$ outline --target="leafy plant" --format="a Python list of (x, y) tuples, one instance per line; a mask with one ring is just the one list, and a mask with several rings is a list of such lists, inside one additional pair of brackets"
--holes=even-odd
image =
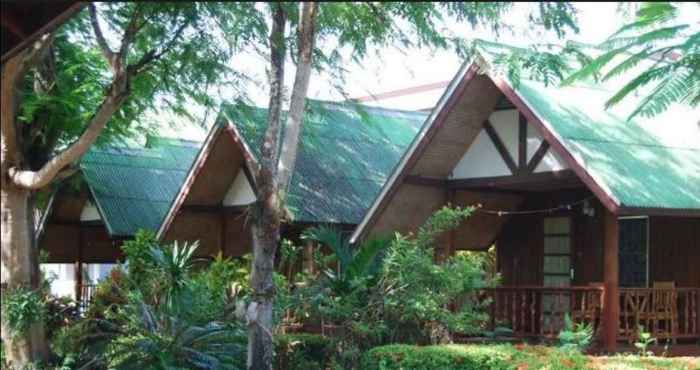
[(382, 252), (389, 246), (388, 240), (384, 239), (370, 239), (363, 243), (358, 248), (353, 248), (348, 241), (339, 230), (325, 226), (319, 226), (307, 230), (303, 236), (304, 239), (316, 241), (330, 248), (337, 263), (337, 273), (330, 268), (326, 268), (324, 272), (331, 283), (331, 287), (335, 293), (341, 295), (348, 292), (353, 289), (353, 284), (357, 284), (360, 279), (369, 278), (377, 273), (381, 265)]
[(639, 350), (639, 355), (643, 357), (653, 355), (652, 351), (648, 351), (648, 346), (652, 344), (657, 342), (657, 339), (652, 337), (650, 333), (645, 331), (643, 327), (640, 324), (638, 327), (638, 336), (637, 340), (633, 345)]
[(13, 336), (20, 336), (26, 333), (33, 324), (45, 321), (47, 313), (43, 298), (37, 291), (22, 287), (19, 287), (5, 292), (2, 297), (2, 316)]
[(695, 24), (682, 23), (680, 19), (680, 5), (672, 2), (653, 2), (641, 4), (633, 21), (623, 26), (599, 46), (605, 51), (566, 79), (564, 84), (590, 77), (598, 77), (603, 81), (618, 77), (640, 66), (647, 65), (624, 84), (606, 103), (606, 108), (617, 104), (633, 92), (651, 88), (635, 109), (630, 113), (629, 119), (638, 115), (653, 116), (665, 110), (673, 103), (681, 103), (696, 107), (700, 102), (700, 28)]
[(573, 351), (582, 352), (590, 345), (593, 335), (593, 329), (591, 325), (583, 323), (574, 324), (569, 315), (567, 313), (564, 318), (564, 327), (558, 336), (561, 348), (567, 351)]
[(280, 243), (279, 256), (280, 254), (280, 269), (284, 269), (282, 270), (285, 271), (287, 280), (292, 280), (292, 272), (295, 264), (297, 263), (302, 247), (296, 245), (291, 241), (287, 239), (283, 239)]
[(171, 246), (167, 246), (164, 248), (156, 247), (152, 247), (148, 250), (150, 261), (157, 273), (160, 273), (163, 277), (161, 288), (163, 290), (162, 297), (165, 298), (165, 303), (173, 308), (173, 300), (175, 296), (181, 293), (187, 284), (192, 266), (192, 257), (198, 246), (198, 242), (191, 244), (185, 243), (181, 246), (175, 241)]
[(162, 308), (156, 308), (145, 303), (136, 295), (132, 295), (129, 304), (120, 312), (126, 320), (126, 324), (108, 345), (105, 356), (108, 366), (115, 369), (172, 368), (205, 369), (235, 369), (244, 368), (242, 363), (245, 356), (245, 334), (241, 326), (230, 323), (212, 321), (202, 325), (194, 325)]
[[(436, 238), (446, 231), (457, 226), (471, 214), (472, 208), (456, 208), (444, 207), (431, 216), (414, 237), (396, 236), (387, 252), (384, 262), (379, 294), (382, 298), (383, 316), (392, 331), (392, 338), (408, 338), (419, 343), (434, 342), (439, 338), (431, 338), (430, 333), (441, 327), (454, 331), (467, 333), (476, 331), (480, 323), (485, 317), (480, 311), (481, 306), (476, 300), (466, 299), (475, 289), (485, 286), (483, 265), (479, 261), (462, 254), (447, 258), (442, 264), (434, 264), (434, 243)], [(459, 300), (463, 302), (453, 310), (449, 306)], [(440, 341), (450, 339), (443, 337)]]
[(127, 261), (128, 261), (127, 270), (130, 276), (135, 279), (140, 280), (146, 272), (150, 270), (151, 266), (151, 249), (155, 246), (157, 246), (157, 242), (155, 234), (148, 230), (141, 229), (136, 232), (133, 239), (127, 240), (122, 244), (121, 249), (124, 254)]

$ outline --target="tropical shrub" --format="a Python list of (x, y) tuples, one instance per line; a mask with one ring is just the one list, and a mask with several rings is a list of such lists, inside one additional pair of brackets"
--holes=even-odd
[(568, 351), (573, 351), (582, 352), (589, 346), (593, 337), (593, 329), (591, 325), (583, 323), (574, 324), (569, 315), (567, 313), (564, 318), (564, 327), (558, 336), (561, 348)]
[(504, 350), (503, 346), (477, 347), (455, 346), (427, 346), (423, 347), (410, 345), (397, 344), (377, 347), (367, 352), (363, 359), (361, 368), (368, 370), (398, 370), (402, 369), (423, 370), (441, 369), (446, 370), (490, 370), (509, 369), (513, 368), (509, 363), (509, 350)]
[(650, 351), (648, 351), (648, 346), (658, 341), (656, 338), (652, 337), (650, 333), (644, 330), (643, 326), (639, 325), (638, 328), (638, 337), (634, 344), (634, 345), (638, 350), (639, 356), (643, 357), (652, 355), (653, 353)]
[(320, 335), (300, 333), (301, 334), (292, 334), (280, 335), (275, 337), (275, 365), (276, 369), (297, 370), (325, 369), (330, 364), (334, 348), (331, 340), (324, 336)]
[[(481, 310), (481, 305), (472, 294), (477, 288), (483, 288), (486, 284), (482, 261), (465, 254), (459, 254), (448, 258), (441, 264), (434, 263), (434, 244), (437, 237), (458, 225), (471, 214), (472, 208), (444, 208), (436, 212), (417, 233), (414, 237), (396, 236), (386, 254), (379, 286), (382, 299), (383, 318), (390, 329), (390, 341), (407, 340), (416, 343), (435, 343), (450, 341), (449, 332), (472, 333), (478, 331), (486, 317)], [(461, 302), (456, 308), (451, 305), (457, 301)]]
[(20, 287), (3, 292), (1, 306), (3, 318), (13, 336), (25, 334), (33, 324), (45, 320), (46, 316), (46, 307), (42, 295), (37, 291), (23, 287)]
[(565, 351), (558, 348), (522, 345), (514, 346), (506, 344), (499, 345), (444, 345), (434, 346), (390, 345), (377, 347), (369, 351), (363, 356), (361, 370), (391, 370), (405, 369), (426, 370), (431, 369), (464, 370), (540, 369), (545, 370), (582, 370), (591, 368), (586, 357), (578, 352)]
[(140, 233), (135, 240), (125, 243), (126, 264), (118, 266), (98, 286), (86, 317), (70, 327), (62, 328), (52, 341), (52, 349), (66, 368), (149, 369), (153, 368), (192, 369), (235, 369), (244, 368), (246, 335), (244, 325), (235, 318), (235, 303), (242, 298), (237, 294), (231, 294), (231, 287), (241, 283), (238, 279), (248, 274), (240, 269), (244, 264), (219, 256), (211, 264), (197, 268), (192, 261), (198, 244), (158, 245), (150, 234)]
[(369, 240), (355, 249), (343, 240), (339, 232), (325, 228), (318, 228), (307, 231), (305, 237), (322, 243), (332, 249), (331, 263), (319, 277), (300, 286), (292, 293), (290, 307), (297, 309), (297, 317), (303, 317), (309, 322), (322, 318), (324, 324), (334, 324), (336, 328), (330, 331), (335, 343), (334, 365), (345, 368), (357, 368), (364, 352), (375, 346), (391, 343), (442, 343), (450, 341), (453, 332), (469, 333), (477, 331), (482, 327), (486, 317), (473, 292), (487, 285), (484, 272), (485, 257), (474, 254), (457, 254), (436, 265), (434, 258), (434, 246), (438, 237), (450, 229), (458, 226), (472, 212), (471, 208), (455, 208), (445, 207), (434, 214), (416, 234), (405, 236), (398, 234), (392, 239)]

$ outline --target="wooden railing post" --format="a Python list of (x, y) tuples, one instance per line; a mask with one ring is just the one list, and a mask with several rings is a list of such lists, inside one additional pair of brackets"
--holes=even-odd
[(603, 211), (603, 224), (604, 248), (603, 268), (605, 296), (602, 318), (602, 339), (605, 350), (609, 352), (614, 352), (616, 348), (620, 320), (619, 285), (619, 278), (618, 274), (619, 266), (618, 257), (619, 227), (617, 217), (612, 213), (607, 210)]

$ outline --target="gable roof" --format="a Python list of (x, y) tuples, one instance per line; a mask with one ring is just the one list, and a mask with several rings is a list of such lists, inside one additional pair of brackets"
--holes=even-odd
[[(288, 194), (288, 206), (297, 222), (357, 224), (425, 120), (427, 113), (396, 110), (365, 106), (358, 104), (309, 101), (300, 137), (297, 159)], [(267, 109), (230, 107), (225, 108), (225, 114), (235, 125), (257, 159), (261, 156), (259, 152), (267, 121)]]
[[(308, 104), (304, 122), (300, 135), (298, 155), (288, 194), (288, 205), (296, 222), (354, 224), (358, 223), (407, 147), (412, 141), (427, 116), (426, 113), (376, 108), (353, 103), (340, 103), (311, 100)], [(245, 156), (249, 156), (256, 160), (260, 159), (260, 147), (267, 124), (267, 109), (240, 105), (228, 105), (223, 107), (219, 120), (208, 136), (179, 193), (173, 201), (167, 216), (158, 233), (160, 238), (164, 235), (178, 210), (184, 202), (197, 174), (203, 167), (214, 144), (220, 134), (227, 132), (242, 149)]]
[(180, 188), (201, 144), (194, 141), (151, 137), (144, 148), (120, 147), (115, 146), (91, 149), (81, 160), (80, 168), (91, 194), (110, 235), (115, 236), (132, 236), (140, 228), (156, 231), (163, 220), (172, 200)]
[[(393, 197), (401, 183), (418, 161), (440, 126), (444, 126), (446, 118), (452, 111), (465, 110), (459, 104), (477, 103), (476, 99), (463, 98), (465, 94), (481, 94), (485, 78), (513, 103), (517, 108), (540, 132), (545, 139), (610, 211), (616, 214), (664, 215), (668, 214), (700, 216), (700, 110), (677, 106), (670, 107), (668, 111), (649, 119), (636, 118), (627, 122), (629, 106), (605, 110), (604, 103), (613, 93), (612, 87), (582, 83), (570, 87), (546, 86), (539, 82), (523, 79), (517, 85), (491, 70), (482, 54), (472, 62), (465, 63), (448, 87), (415, 140), (361, 222), (352, 237), (353, 242), (364, 235)], [(629, 98), (627, 104), (635, 105), (639, 102)]]

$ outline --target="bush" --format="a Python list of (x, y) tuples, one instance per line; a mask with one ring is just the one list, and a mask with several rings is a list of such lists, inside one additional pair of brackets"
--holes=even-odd
[[(435, 264), (433, 246), (437, 237), (460, 224), (471, 212), (471, 208), (454, 208), (444, 207), (433, 215), (414, 237), (406, 237), (399, 235), (393, 240), (384, 260), (379, 289), (382, 299), (383, 317), (390, 330), (390, 341), (410, 342), (420, 344), (449, 342), (451, 332), (473, 333), (478, 331), (487, 317), (482, 311), (482, 304), (472, 297), (476, 289), (483, 288), (487, 283), (483, 267), (483, 260), (467, 254), (459, 254), (449, 258), (440, 264)], [(459, 301), (460, 305), (453, 310), (450, 306)]]
[(75, 324), (61, 329), (52, 341), (53, 353), (59, 357), (55, 362), (67, 368), (132, 368), (213, 369), (240, 369), (245, 367), (245, 326), (233, 317), (237, 297), (226, 291), (240, 274), (240, 265), (227, 259), (219, 258), (209, 265), (196, 270), (192, 259), (197, 245), (157, 245), (151, 234), (140, 232), (135, 240), (124, 244), (127, 266), (121, 265), (111, 271), (110, 276), (98, 285), (87, 315)]
[(553, 370), (578, 370), (589, 369), (587, 359), (583, 354), (550, 347), (521, 345), (513, 346), (505, 344), (501, 345), (452, 345), (432, 346), (392, 345), (374, 348), (365, 354), (360, 368), (366, 370), (397, 370), (402, 369), (425, 370), (431, 369), (462, 370), (540, 369)]
[(39, 292), (21, 287), (5, 292), (2, 297), (2, 310), (4, 318), (12, 335), (16, 336), (27, 332), (32, 325), (45, 320), (47, 313), (45, 303)]
[(567, 313), (564, 319), (564, 329), (560, 332), (558, 337), (559, 339), (561, 348), (567, 351), (575, 351), (582, 352), (589, 346), (593, 337), (593, 329), (591, 325), (583, 323), (574, 324), (569, 315)]
[(507, 346), (461, 346), (455, 345), (433, 346), (390, 345), (375, 348), (366, 353), (363, 359), (361, 368), (367, 370), (398, 370), (402, 369), (425, 370), (441, 369), (446, 370), (487, 370), (508, 369), (513, 368), (509, 363), (507, 354), (512, 350)]
[(294, 370), (302, 370), (325, 369), (330, 362), (333, 352), (333, 346), (331, 340), (324, 336), (320, 335), (300, 333), (301, 334), (294, 334), (280, 335), (275, 337), (275, 355), (276, 353), (275, 365), (277, 369)]

